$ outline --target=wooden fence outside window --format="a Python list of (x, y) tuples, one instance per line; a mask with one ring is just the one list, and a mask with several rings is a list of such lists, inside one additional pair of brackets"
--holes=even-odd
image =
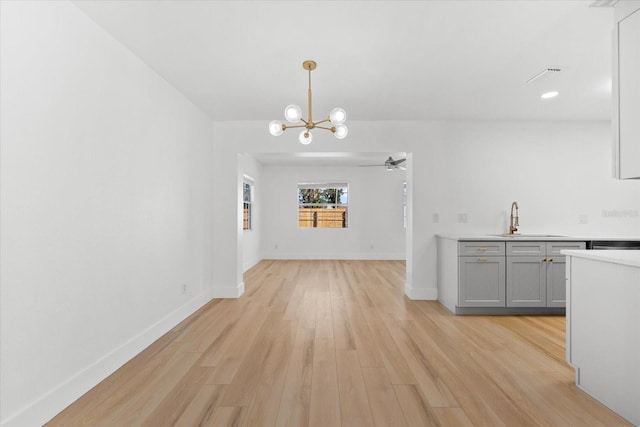
[(299, 210), (299, 228), (347, 228), (348, 222), (348, 207), (301, 207)]

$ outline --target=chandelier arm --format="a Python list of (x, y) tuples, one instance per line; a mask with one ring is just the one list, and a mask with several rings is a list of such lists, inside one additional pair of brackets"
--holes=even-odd
[(321, 129), (328, 130), (335, 133), (335, 127), (330, 127), (332, 128), (320, 126), (315, 125), (317, 126), (314, 127)]
[(307, 126), (305, 125), (284, 125), (286, 126), (284, 130), (292, 128), (303, 128)]
[(330, 120), (330, 118), (327, 118), (321, 121), (315, 122), (316, 125), (319, 124), (327, 122), (331, 121)]

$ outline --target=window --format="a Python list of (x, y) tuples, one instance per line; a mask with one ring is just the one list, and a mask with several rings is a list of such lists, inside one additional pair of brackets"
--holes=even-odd
[(252, 230), (252, 211), (253, 191), (253, 187), (250, 183), (244, 182), (243, 185), (243, 230)]
[(310, 184), (298, 184), (298, 224), (300, 228), (348, 228), (348, 184), (344, 183), (331, 183), (323, 184), (314, 183)]

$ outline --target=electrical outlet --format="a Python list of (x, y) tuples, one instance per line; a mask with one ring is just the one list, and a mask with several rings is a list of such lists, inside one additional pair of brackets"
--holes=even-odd
[(581, 214), (579, 215), (578, 216), (578, 224), (588, 224), (589, 222), (589, 216), (586, 214)]
[(277, 251), (278, 247), (278, 243), (277, 243), (275, 244), (274, 245), (274, 249), (276, 249)]
[(370, 249), (374, 250), (372, 249), (374, 249), (374, 244), (370, 244)]
[(433, 213), (432, 216), (432, 223), (439, 223), (439, 214), (437, 213)]
[(186, 294), (187, 290), (187, 284), (182, 284), (182, 294)]
[(466, 213), (459, 213), (457, 216), (457, 222), (460, 223), (467, 223), (468, 221), (468, 214)]

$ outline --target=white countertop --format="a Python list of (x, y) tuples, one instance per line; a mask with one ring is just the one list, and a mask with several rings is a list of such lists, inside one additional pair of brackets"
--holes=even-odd
[(595, 260), (605, 262), (637, 267), (640, 267), (640, 250), (562, 250), (561, 252), (563, 255)]
[(542, 234), (534, 233), (529, 234), (525, 233), (516, 237), (501, 235), (499, 233), (489, 234), (461, 234), (437, 233), (436, 237), (461, 241), (640, 241), (640, 236), (627, 236), (587, 235), (563, 235), (559, 233)]

